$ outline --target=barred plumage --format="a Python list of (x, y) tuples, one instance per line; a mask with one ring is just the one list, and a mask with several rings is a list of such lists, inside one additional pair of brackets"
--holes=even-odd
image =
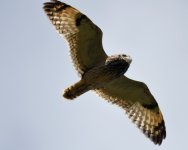
[(127, 78), (123, 75), (127, 70), (130, 65), (131, 61), (130, 57), (126, 55), (120, 55), (108, 56), (103, 49), (102, 42), (102, 31), (85, 15), (76, 9), (66, 4), (56, 0), (51, 0), (51, 2), (44, 3), (44, 10), (52, 23), (55, 27), (59, 34), (65, 38), (69, 45), (70, 51), (71, 56), (75, 67), (78, 72), (81, 76), (81, 80), (75, 84), (71, 86), (65, 90), (63, 96), (68, 99), (73, 99), (89, 90), (93, 90), (102, 97), (110, 102), (119, 106), (124, 109), (129, 118), (142, 130), (144, 134), (148, 137), (156, 144), (161, 144), (163, 139), (166, 137), (166, 132), (164, 120), (162, 114), (156, 101), (146, 85), (147, 84)]
[[(84, 15), (76, 9), (62, 2), (53, 0), (54, 1), (44, 3), (44, 10), (54, 26), (60, 35), (64, 37), (68, 42), (73, 63), (76, 69), (81, 76), (86, 70), (87, 70), (93, 67), (97, 63), (104, 62), (104, 61), (107, 57), (107, 56), (103, 49), (102, 44), (102, 32), (88, 17)], [(87, 44), (82, 44), (85, 43)]]

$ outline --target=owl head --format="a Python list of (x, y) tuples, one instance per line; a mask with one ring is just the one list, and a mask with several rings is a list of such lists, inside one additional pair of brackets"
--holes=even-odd
[(109, 56), (106, 60), (105, 64), (109, 70), (111, 70), (112, 71), (113, 69), (116, 74), (116, 76), (119, 76), (124, 74), (128, 69), (132, 61), (131, 57), (128, 55), (123, 54), (121, 55), (115, 55)]
[(123, 64), (127, 64), (129, 66), (131, 64), (132, 60), (130, 56), (125, 54), (121, 54), (117, 55), (114, 55), (110, 56), (107, 58), (105, 63), (106, 65), (111, 64), (120, 64), (118, 65)]

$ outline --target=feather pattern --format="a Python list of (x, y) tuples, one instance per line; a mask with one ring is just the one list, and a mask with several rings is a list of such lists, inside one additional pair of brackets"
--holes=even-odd
[(163, 139), (165, 139), (166, 135), (165, 123), (164, 122), (162, 114), (159, 108), (157, 103), (147, 87), (144, 83), (132, 80), (124, 76), (122, 76), (108, 84), (103, 86), (103, 88), (99, 88), (95, 90), (97, 94), (98, 94), (106, 100), (123, 108), (130, 119), (136, 124), (139, 129), (156, 144), (161, 144)]
[(52, 2), (48, 2), (44, 3), (44, 10), (52, 23), (55, 27), (59, 34), (65, 38), (67, 40), (70, 50), (71, 57), (74, 65), (79, 74), (83, 75), (84, 72), (97, 64), (104, 62), (106, 60), (107, 56), (103, 49), (102, 44), (102, 31), (86, 16), (80, 12), (76, 9), (66, 4), (59, 1), (50, 1)]

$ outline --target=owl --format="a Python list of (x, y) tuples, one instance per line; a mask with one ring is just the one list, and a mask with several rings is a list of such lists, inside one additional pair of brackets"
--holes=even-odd
[(160, 145), (165, 138), (166, 134), (165, 123), (161, 112), (159, 108), (158, 104), (145, 83), (137, 81), (130, 79), (124, 75), (128, 69), (132, 61), (131, 57), (129, 55), (123, 54), (108, 56), (105, 52), (103, 48), (102, 41), (102, 33), (101, 29), (90, 20), (87, 16), (83, 14), (78, 10), (65, 3), (56, 0), (52, 0), (49, 2), (44, 3), (43, 9), (50, 20), (55, 27), (59, 34), (65, 38), (68, 43), (72, 60), (75, 68), (79, 74), (81, 78), (78, 82), (64, 90), (63, 96), (67, 99), (74, 99), (88, 91), (92, 90), (102, 97), (106, 100), (121, 107), (125, 111), (128, 116), (146, 136), (152, 140), (156, 144)]

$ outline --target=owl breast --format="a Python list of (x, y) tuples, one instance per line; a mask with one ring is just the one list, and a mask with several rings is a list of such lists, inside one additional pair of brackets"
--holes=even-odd
[(112, 60), (114, 61), (109, 61), (109, 62), (98, 66), (91, 69), (86, 72), (85, 73), (82, 78), (85, 82), (86, 83), (92, 86), (92, 87), (96, 87), (101, 86), (114, 80), (115, 79), (116, 79), (125, 73), (129, 67), (129, 65), (126, 61), (122, 60), (115, 60), (117, 61)]

